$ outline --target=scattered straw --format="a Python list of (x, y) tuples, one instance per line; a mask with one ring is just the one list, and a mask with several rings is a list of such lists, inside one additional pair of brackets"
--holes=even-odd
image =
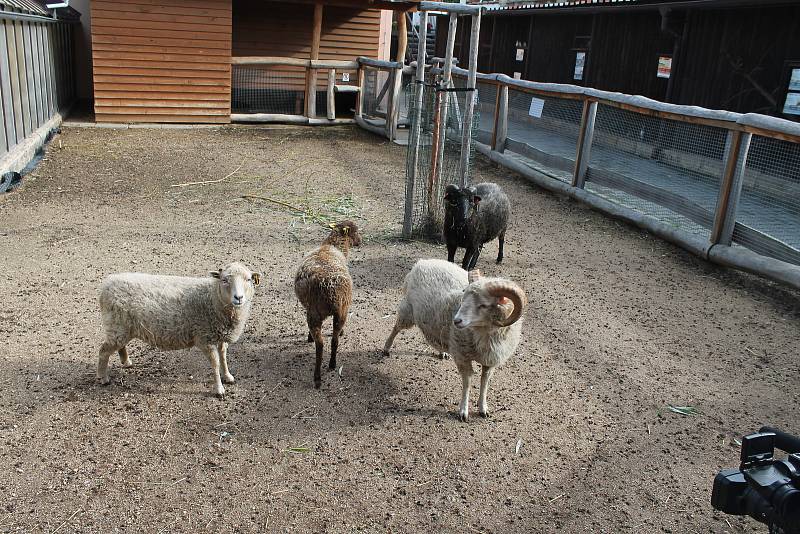
[(169, 187), (184, 187), (196, 185), (204, 185), (220, 183), (224, 181), (228, 178), (232, 176), (242, 168), (243, 164), (224, 177), (220, 179), (194, 182), (181, 183), (177, 184), (173, 184)]

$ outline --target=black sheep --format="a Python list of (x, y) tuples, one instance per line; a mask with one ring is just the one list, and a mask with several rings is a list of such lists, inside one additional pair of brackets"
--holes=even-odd
[(444, 239), (448, 250), (448, 261), (453, 262), (458, 247), (467, 249), (461, 266), (466, 270), (474, 269), (484, 244), (498, 237), (499, 242), (498, 263), (502, 261), (505, 234), (510, 216), (510, 202), (501, 187), (494, 183), (481, 183), (474, 186), (460, 188), (453, 184), (447, 186), (445, 193)]

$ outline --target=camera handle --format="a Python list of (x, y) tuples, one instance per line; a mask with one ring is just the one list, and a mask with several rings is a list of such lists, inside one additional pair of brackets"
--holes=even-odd
[(775, 447), (789, 454), (800, 453), (800, 438), (791, 435), (769, 426), (760, 427), (759, 433), (775, 433)]

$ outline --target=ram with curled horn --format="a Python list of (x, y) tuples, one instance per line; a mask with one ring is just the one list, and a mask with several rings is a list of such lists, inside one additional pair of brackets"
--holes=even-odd
[(496, 367), (500, 366), (514, 354), (521, 338), (522, 318), (527, 302), (525, 293), (520, 286), (509, 280), (481, 276), (479, 271), (468, 272), (453, 264), (442, 260), (419, 260), (406, 277), (404, 284), (405, 296), (399, 305), (396, 323), (384, 346), (384, 354), (388, 355), (397, 333), (417, 325), (428, 343), (439, 352), (451, 354), (462, 378), (462, 393), (458, 417), (463, 421), (468, 421), (470, 385), (473, 373), (473, 362), (482, 365), (478, 409), (480, 416), (489, 417), (487, 394), (490, 380)]

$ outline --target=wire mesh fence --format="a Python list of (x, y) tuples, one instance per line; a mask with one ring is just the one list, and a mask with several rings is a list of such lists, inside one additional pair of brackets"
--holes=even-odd
[(733, 235), (733, 241), (761, 254), (784, 261), (800, 265), (800, 144), (758, 136), (753, 136), (743, 176), (742, 188), (736, 212), (736, 224)]
[(362, 88), (362, 115), (369, 118), (381, 118), (385, 120), (388, 106), (389, 88), (389, 73), (381, 69), (369, 67), (363, 67), (364, 71), (364, 80)]
[[(406, 198), (412, 198), (412, 235), (437, 240), (441, 235), (444, 214), (442, 204), (444, 190), (449, 183), (461, 184), (461, 150), (464, 131), (467, 127), (473, 138), (481, 119), (477, 104), (472, 123), (465, 123), (464, 112), (468, 98), (477, 98), (476, 91), (463, 87), (464, 81), (454, 80), (454, 89), (447, 91), (439, 90), (431, 84), (412, 83), (408, 85), (404, 98), (409, 113), (410, 127), (406, 171)], [(474, 142), (467, 158), (468, 170), (474, 155)]]
[(597, 111), (587, 179), (587, 189), (617, 203), (652, 216), (695, 234), (707, 236), (710, 232), (719, 195), (719, 183), (724, 168), (728, 133), (726, 129), (648, 116), (608, 105), (600, 104)]
[(232, 65), (232, 72), (231, 109), (233, 113), (260, 113), (290, 115), (303, 115), (305, 106), (305, 87), (306, 71), (304, 67), (281, 66), (256, 66)]
[(534, 166), (557, 171), (551, 175), (564, 181), (570, 181), (574, 164), (583, 106), (582, 101), (563, 98), (535, 95), (522, 91), (510, 89), (508, 100), (508, 137), (505, 148), (530, 160)]

